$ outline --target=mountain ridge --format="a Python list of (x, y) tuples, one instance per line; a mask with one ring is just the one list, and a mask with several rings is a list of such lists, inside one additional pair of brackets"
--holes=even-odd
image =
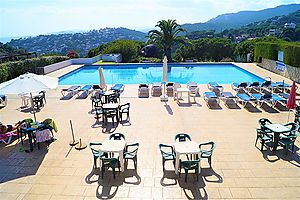
[(255, 11), (241, 11), (234, 13), (230, 13), (222, 14), (203, 23), (190, 23), (182, 24), (182, 27), (186, 29), (188, 32), (204, 30), (212, 30), (221, 31), (225, 29), (235, 28), (239, 28), (248, 24), (258, 21), (260, 21), (277, 16), (286, 15), (295, 11), (300, 10), (300, 4), (290, 4), (286, 5), (281, 5), (273, 8), (269, 8), (261, 10)]

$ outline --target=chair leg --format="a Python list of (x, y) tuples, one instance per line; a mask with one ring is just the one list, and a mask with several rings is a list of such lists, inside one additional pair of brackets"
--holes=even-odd
[(102, 162), (101, 172), (102, 176), (102, 180), (104, 175), (104, 170), (105, 168)]
[(263, 139), (261, 142), (261, 150), (262, 152), (265, 142)]
[(165, 171), (165, 160), (163, 158), (162, 163), (163, 167), (163, 171)]
[(116, 176), (115, 175), (115, 167), (112, 167), (113, 175), (114, 180)]
[(185, 169), (185, 182), (187, 182), (188, 170)]
[(210, 168), (212, 168), (211, 164), (211, 160), (212, 156), (211, 155), (208, 159), (208, 161)]
[(96, 170), (97, 166), (97, 157), (94, 156), (94, 167)]
[(199, 167), (197, 165), (197, 169), (196, 167), (195, 171), (197, 178), (197, 183), (199, 180)]
[(133, 161), (134, 161), (134, 165), (136, 171), (137, 169), (137, 157), (135, 157)]

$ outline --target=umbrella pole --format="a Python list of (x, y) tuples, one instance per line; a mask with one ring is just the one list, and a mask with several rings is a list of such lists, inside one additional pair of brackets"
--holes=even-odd
[(290, 108), (289, 110), (287, 124), (289, 122), (290, 112)]
[(30, 93), (31, 107), (32, 108), (34, 117), (34, 121), (36, 122), (36, 118), (34, 106), (33, 99), (31, 91)]

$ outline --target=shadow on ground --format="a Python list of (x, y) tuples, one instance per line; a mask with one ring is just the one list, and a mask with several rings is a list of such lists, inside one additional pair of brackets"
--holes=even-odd
[(199, 179), (197, 182), (197, 176), (193, 173), (189, 173), (187, 178), (187, 182), (185, 182), (185, 174), (183, 173), (176, 175), (173, 170), (165, 170), (163, 174), (163, 176), (160, 181), (160, 184), (164, 187), (173, 187), (178, 184), (183, 190), (184, 193), (187, 199), (207, 199), (209, 198), (207, 193), (205, 189), (206, 183), (207, 182), (219, 184), (223, 182), (223, 178), (216, 172), (211, 168), (203, 168), (202, 167), (200, 175), (199, 173)]
[(44, 158), (48, 151), (47, 145), (44, 143), (40, 143), (40, 149), (35, 148), (31, 153), (29, 150), (29, 145), (26, 139), (22, 147), (20, 143), (14, 144), (16, 143), (5, 145), (2, 142), (0, 145), (0, 184), (13, 180), (28, 176), (35, 175), (37, 172)]
[(98, 199), (110, 199), (114, 198), (118, 191), (119, 185), (120, 187), (123, 183), (135, 185), (139, 185), (141, 182), (141, 177), (138, 175), (136, 170), (132, 169), (127, 169), (126, 168), (124, 172), (116, 172), (116, 176), (114, 180), (112, 171), (105, 171), (104, 174), (103, 179), (99, 168), (95, 168), (97, 169), (92, 169), (92, 171), (86, 176), (85, 181), (88, 184), (98, 184), (97, 188), (95, 192)]

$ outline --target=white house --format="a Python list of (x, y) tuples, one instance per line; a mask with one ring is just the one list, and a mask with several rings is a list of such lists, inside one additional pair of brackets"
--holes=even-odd
[(102, 54), (101, 57), (102, 61), (107, 62), (114, 62), (118, 63), (122, 62), (122, 55), (120, 54), (115, 53), (111, 54)]
[(296, 27), (296, 24), (294, 23), (285, 23), (284, 26), (284, 28), (293, 29), (297, 28)]

